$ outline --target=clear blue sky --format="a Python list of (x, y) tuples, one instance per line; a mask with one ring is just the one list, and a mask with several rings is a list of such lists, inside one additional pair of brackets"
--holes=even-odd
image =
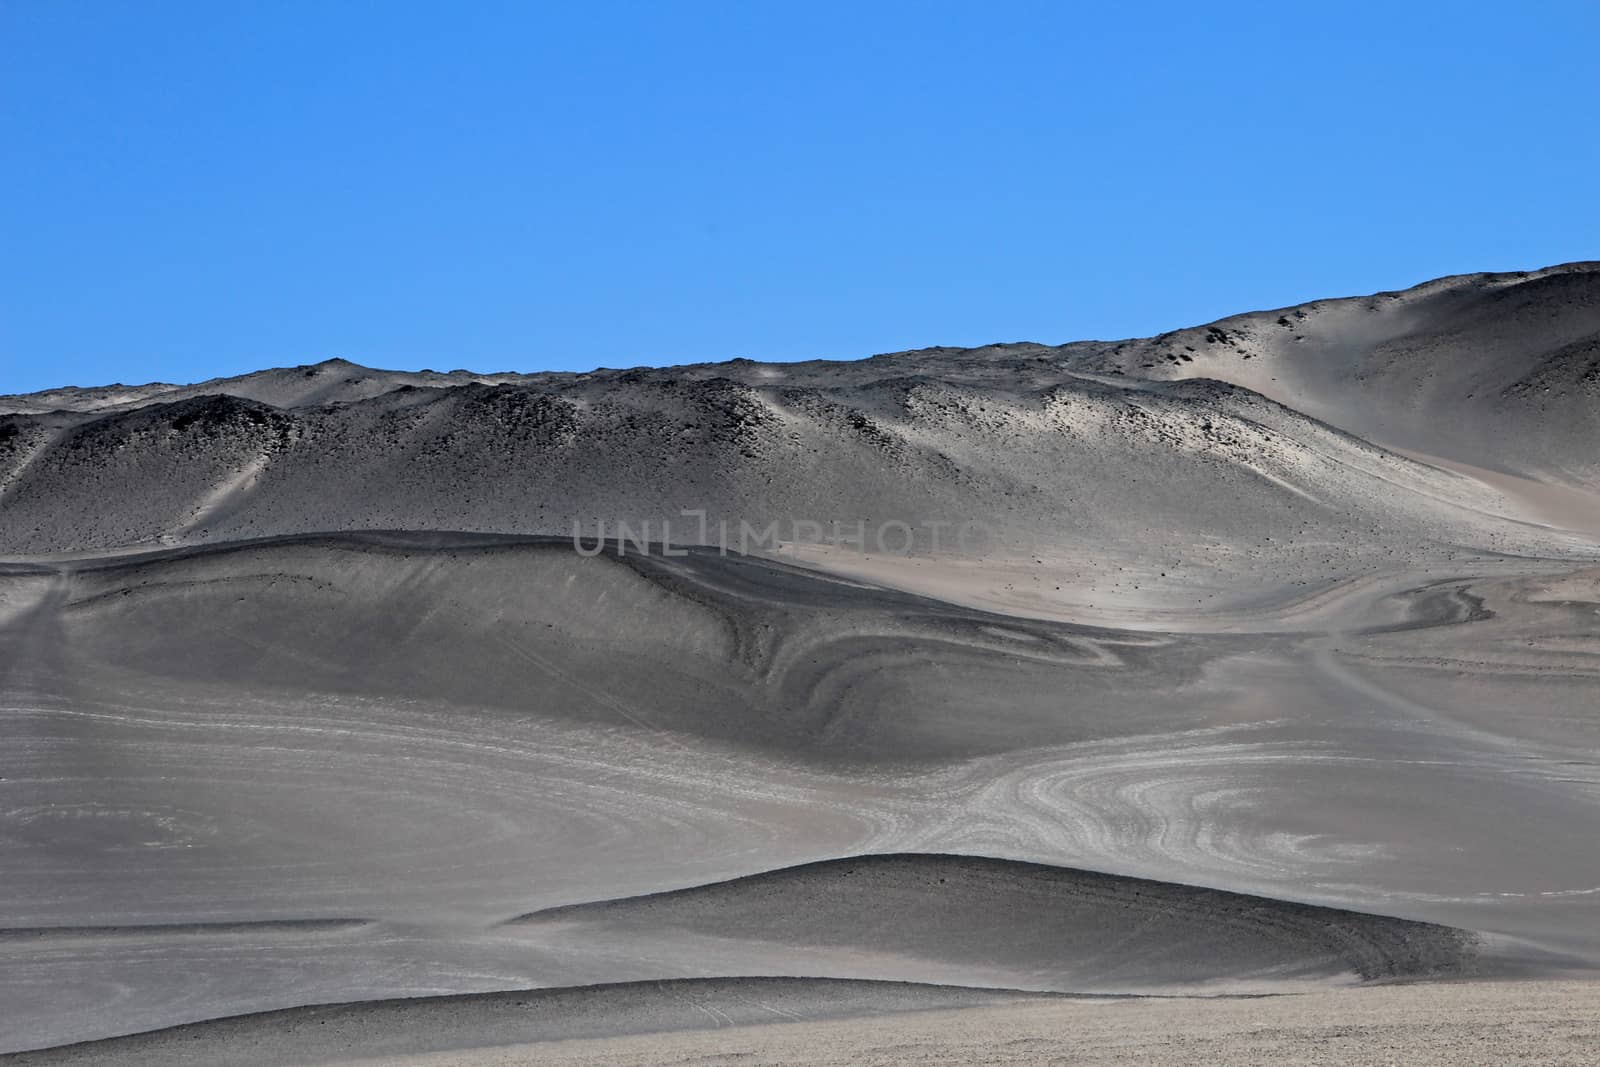
[(377, 366), (492, 369), (581, 368), (724, 359), (846, 358), (913, 346), (1141, 335), (1253, 308), (1400, 286), (1451, 272), (1522, 269), (1600, 255), (1599, 3), (1333, 5), (860, 3), (357, 3), (0, 1), (0, 392), (113, 381), (188, 380), (338, 356)]

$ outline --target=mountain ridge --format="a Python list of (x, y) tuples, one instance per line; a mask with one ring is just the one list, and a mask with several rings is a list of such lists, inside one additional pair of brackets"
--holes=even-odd
[[(973, 347), (933, 345), (850, 358), (774, 362), (735, 357), (725, 360), (616, 368), (600, 366), (587, 371), (475, 371), (467, 369), (406, 371), (390, 370), (335, 357), (308, 364), (285, 365), (190, 383), (151, 382), (139, 384), (69, 385), (20, 394), (0, 394), (0, 414), (39, 414), (107, 409), (125, 404), (160, 403), (162, 396), (193, 391), (230, 392), (213, 387), (235, 385), (276, 374), (350, 372), (395, 376), (408, 384), (430, 383), (442, 388), (474, 383), (487, 384), (510, 383), (547, 384), (657, 372), (701, 372), (716, 368), (732, 371), (753, 368), (794, 368), (839, 366), (934, 354), (991, 353), (1010, 349), (1045, 350), (1061, 353), (1076, 348), (1123, 346), (1143, 340), (1155, 341), (1265, 315), (1293, 313), (1298, 310), (1398, 298), (1427, 296), (1472, 285), (1499, 285), (1521, 283), (1559, 275), (1600, 273), (1600, 260), (1561, 263), (1529, 271), (1477, 272), (1441, 276), (1401, 289), (1316, 299), (1286, 306), (1233, 313), (1209, 322), (1171, 330), (1145, 338), (1075, 340), (1059, 344), (1030, 341), (995, 342)], [(22, 402), (51, 397), (84, 397), (83, 405), (50, 408)], [(95, 395), (115, 390), (131, 395), (121, 403), (109, 398), (103, 405)]]
[[(803, 543), (825, 566), (873, 558), (992, 559), (1037, 564), (1019, 597), (1090, 605), (1132, 600), (1210, 606), (1276, 589), (1338, 581), (1412, 555), (1425, 564), (1498, 557), (1591, 559), (1600, 544), (1600, 452), (1600, 263), (1578, 262), (1531, 272), (1460, 275), (1397, 291), (1232, 316), (1207, 325), (1131, 341), (919, 349), (848, 362), (729, 363), (533, 375), (376, 371), (338, 360), (151, 393), (144, 387), (40, 393), (0, 419), (0, 543), (11, 557), (234, 540), (332, 530), (405, 529), (598, 537), (651, 525), (653, 538), (704, 544), (744, 528), (778, 532), (757, 548)], [(940, 530), (982, 530), (977, 545), (938, 544)], [(861, 529), (855, 547), (814, 535), (817, 530)], [(1152, 553), (1129, 553), (1130, 539), (1161, 547)]]

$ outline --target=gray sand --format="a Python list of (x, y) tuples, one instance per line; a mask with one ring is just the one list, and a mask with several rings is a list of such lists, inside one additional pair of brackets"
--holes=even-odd
[(351, 1055), (401, 1057), (436, 1050), (478, 1049), (532, 1041), (551, 1042), (608, 1036), (790, 1021), (869, 1016), (1038, 1000), (1040, 994), (898, 983), (749, 977), (737, 979), (667, 981), (320, 1006), (217, 1020), (148, 1033), (1, 1057), (15, 1067), (115, 1065), (119, 1067), (256, 1067), (338, 1061)]
[[(753, 977), (806, 980), (805, 1017), (980, 1001), (998, 989), (1108, 993), (1280, 992), (1403, 977), (1591, 974), (1600, 961), (1600, 493), (1599, 266), (1575, 264), (1527, 274), (1460, 276), (1395, 293), (1260, 312), (1152, 339), (901, 352), (852, 363), (731, 364), (571, 375), (400, 374), (333, 362), (187, 386), (74, 388), (0, 401), (0, 1053), (312, 1005), (383, 1000), (383, 1033), (469, 1033), (400, 1024), (418, 998), (695, 979), (731, 998)], [(911, 554), (814, 543), (667, 554), (660, 537), (695, 542), (695, 508), (709, 520), (905, 522)], [(654, 548), (575, 552), (571, 529), (651, 521)], [(987, 523), (991, 542), (933, 552), (934, 521)], [(718, 1000), (634, 1029), (747, 1017)]]
[[(1049, 1063), (1135, 1067), (1179, 1067), (1222, 1062), (1235, 1067), (1346, 1067), (1353, 1064), (1401, 1064), (1407, 1067), (1586, 1067), (1600, 1060), (1600, 986), (1590, 983), (1527, 982), (1384, 987), (1260, 999), (1147, 1000), (1106, 1003), (1067, 1001), (936, 1012), (882, 1019), (811, 1022), (486, 1050), (383, 1060), (398, 1067), (624, 1067), (630, 1065), (755, 1063), (823, 1067), (870, 1065), (1029, 1065)], [(375, 1060), (349, 1060), (349, 1067), (375, 1067)]]

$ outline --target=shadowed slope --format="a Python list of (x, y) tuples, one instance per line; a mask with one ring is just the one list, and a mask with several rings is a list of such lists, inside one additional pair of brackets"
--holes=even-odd
[(61, 565), (52, 583), (33, 567), (0, 579), (0, 588), (39, 599), (0, 639), (38, 646), (16, 658), (35, 691), (116, 700), (135, 693), (273, 695), (281, 699), (327, 695), (419, 701), (632, 731), (677, 733), (809, 758), (913, 761), (1136, 733), (1193, 711), (1193, 702), (1162, 695), (1172, 682), (1191, 676), (1205, 652), (1192, 641), (1051, 623), (1027, 623), (833, 579), (775, 562), (697, 550), (681, 558), (614, 551), (585, 558), (566, 541), (437, 535), (352, 534), (280, 539)]
[(264, 1067), (332, 1062), (347, 1058), (477, 1049), (525, 1042), (566, 1040), (763, 1023), (873, 1016), (888, 1013), (1019, 1003), (1041, 999), (1037, 994), (903, 983), (749, 977), (632, 983), (313, 1006), (215, 1020), (146, 1033), (0, 1057), (0, 1062), (20, 1067), (115, 1065), (119, 1067)]
[(644, 945), (688, 936), (749, 944), (803, 974), (819, 964), (871, 969), (874, 956), (1000, 976), (1003, 983), (1056, 991), (1120, 992), (1201, 985), (1264, 989), (1282, 981), (1435, 977), (1471, 973), (1478, 967), (1475, 936), (1450, 927), (1157, 881), (980, 857), (901, 853), (830, 860), (687, 889), (552, 909), (513, 920), (535, 935), (548, 929), (566, 940), (601, 944), (613, 939)]
[[(1144, 530), (1165, 556), (1191, 557), (1197, 544), (1227, 540), (1250, 552), (1314, 526), (1319, 540), (1305, 549), (1311, 563), (1343, 559), (1363, 532), (1376, 551), (1417, 542), (1502, 547), (1534, 544), (1533, 533), (1508, 523), (1484, 527), (1482, 513), (1506, 510), (1495, 492), (1358, 442), (1242, 390), (1192, 384), (1122, 386), (1077, 380), (1066, 373), (1041, 390), (950, 385), (937, 364), (915, 377), (823, 388), (740, 384), (730, 380), (607, 382), (552, 393), (512, 384), (396, 393), (345, 406), (285, 410), (230, 396), (197, 397), (105, 416), (10, 416), (0, 432), (0, 532), (13, 552), (94, 549), (149, 542), (186, 543), (337, 529), (433, 529), (558, 534), (649, 522), (656, 540), (702, 541), (707, 535), (683, 510), (705, 510), (707, 531), (725, 522), (735, 539), (742, 523), (790, 541), (798, 519), (821, 523), (820, 538), (865, 522), (867, 551), (883, 550), (875, 536), (883, 523), (906, 524), (884, 543), (934, 550), (935, 522), (945, 523), (942, 551), (1018, 553), (1068, 544), (1118, 545), (1129, 530)], [(958, 547), (953, 531), (962, 523), (982, 523), (983, 535)]]

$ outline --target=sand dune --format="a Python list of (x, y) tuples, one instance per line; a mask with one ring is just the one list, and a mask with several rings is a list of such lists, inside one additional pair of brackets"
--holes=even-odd
[[(1077, 990), (1321, 981), (1362, 967), (1298, 945), (1234, 957), (1205, 948), (1182, 923), (1114, 953), (1090, 943), (1041, 939), (1075, 889), (1008, 875), (1004, 908), (974, 889), (954, 914), (937, 894), (913, 905), (889, 878), (882, 905), (850, 898), (861, 915), (894, 916), (908, 927), (852, 926), (821, 883), (772, 916), (757, 909), (743, 926), (599, 921), (583, 903), (718, 881), (862, 852), (950, 852), (1101, 870), (1484, 931), (1497, 965), (1562, 972), (1600, 959), (1592, 834), (1600, 788), (1590, 761), (1594, 590), (1585, 580), (1506, 560), (1499, 577), (1370, 586), (1313, 616), (1323, 626), (1177, 634), (1017, 619), (841, 581), (775, 561), (716, 554), (579, 556), (558, 540), (428, 534), (310, 536), (13, 566), (0, 579), (11, 744), (0, 756), (8, 874), (0, 898), (12, 927), (142, 926), (136, 933), (12, 942), (4, 979), (26, 1009), (4, 1031), (13, 1047), (89, 1038), (309, 1002), (719, 975), (780, 973)], [(363, 916), (369, 925), (166, 937), (158, 925)], [(509, 915), (571, 905), (583, 921), (500, 926)], [(815, 931), (776, 921), (834, 911)], [(912, 951), (931, 928), (939, 951)]]
[(787, 957), (792, 967), (839, 966), (831, 957), (846, 952), (856, 960), (873, 953), (976, 974), (1008, 975), (1020, 987), (1068, 992), (1132, 992), (1200, 985), (1216, 991), (1255, 988), (1282, 991), (1295, 981), (1452, 977), (1495, 969), (1472, 934), (1447, 927), (1188, 886), (1048, 866), (973, 857), (917, 854), (860, 856), (811, 864), (699, 887), (551, 909), (514, 919), (512, 925), (535, 936), (551, 932), (572, 943), (626, 942), (637, 949), (699, 937), (736, 956), (743, 941)]
[(1600, 299), (1600, 264), (1589, 262), (1511, 274), (1483, 274), (1441, 279), (1401, 292), (1252, 313), (1099, 352), (1089, 361), (1097, 370), (1160, 379), (1200, 377), (1236, 383), (1368, 439), (1495, 470), (1551, 478), (1593, 491), (1598, 462), (1590, 446), (1600, 428)]
[(645, 1032), (654, 1033), (775, 1021), (821, 1020), (1033, 1001), (1039, 994), (894, 983), (747, 977), (738, 979), (649, 982), (316, 1006), (226, 1019), (2, 1058), (18, 1067), (93, 1064), (227, 1067), (233, 1064), (258, 1067), (338, 1061), (358, 1050), (363, 1056), (412, 1055), (437, 1050), (481, 1049), (533, 1040), (548, 1042)]
[[(1600, 266), (1576, 263), (1528, 274), (1446, 278), (1400, 293), (1316, 302), (1134, 341), (918, 350), (849, 363), (732, 364), (539, 375), (376, 371), (337, 361), (196, 384), (65, 389), (0, 400), (0, 994), (0, 1053), (288, 1010), (60, 1054), (112, 1062), (250, 1061), (280, 1033), (298, 1063), (757, 1019), (986, 1003), (1012, 989), (1086, 992), (1264, 990), (1461, 975), (1577, 975), (1600, 967), (1600, 737), (1596, 725), (1600, 606), (1594, 343), (1600, 331)], [(832, 522), (905, 537), (894, 549), (837, 538)], [(982, 528), (975, 544), (949, 541), (962, 522)], [(765, 538), (737, 551), (740, 522)]]

